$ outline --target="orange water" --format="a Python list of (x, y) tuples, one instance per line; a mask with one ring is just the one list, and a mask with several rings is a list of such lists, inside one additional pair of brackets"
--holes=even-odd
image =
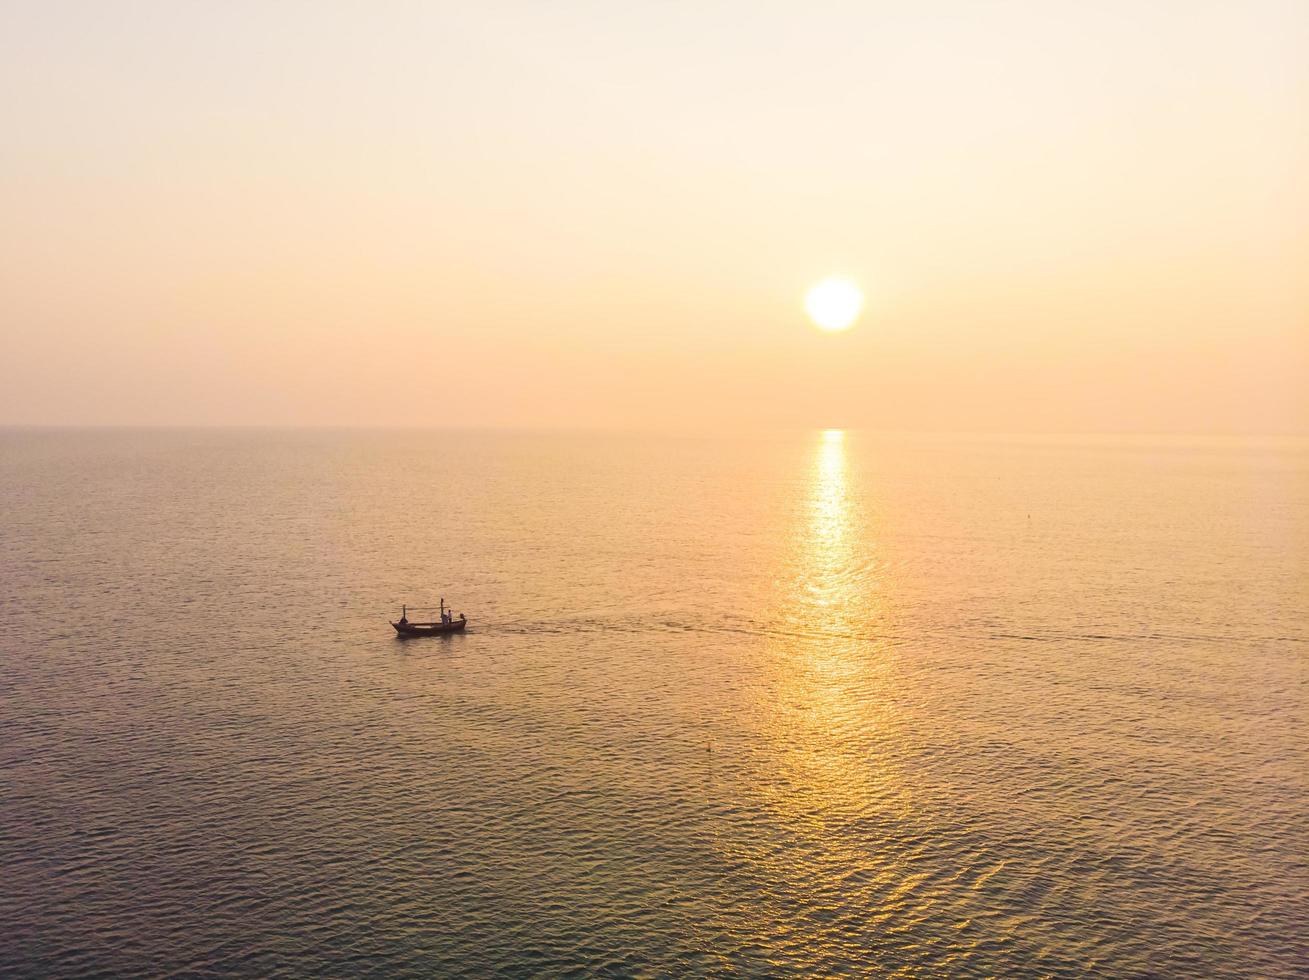
[[(1309, 552), (1309, 452), (1302, 442), (1213, 440), (1033, 440), (798, 433), (767, 438), (285, 432), (11, 432), (0, 434), (0, 922), (0, 973), (470, 974), (774, 974), (1291, 976), (1305, 969), (1309, 923), (1306, 569)], [(399, 641), (387, 623), (404, 603), (435, 606), (442, 595), (470, 620), (466, 636)]]

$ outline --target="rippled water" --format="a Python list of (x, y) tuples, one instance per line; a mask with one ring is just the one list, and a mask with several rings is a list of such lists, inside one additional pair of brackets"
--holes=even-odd
[[(170, 972), (247, 975), (774, 974), (1297, 976), (1309, 969), (1308, 673), (1309, 453), (1304, 443), (900, 438), (812, 433), (762, 439), (442, 434), (438, 433), (11, 432), (0, 434), (0, 975)], [(470, 618), (467, 636), (402, 641), (386, 625), (402, 602), (433, 604), (444, 594)]]

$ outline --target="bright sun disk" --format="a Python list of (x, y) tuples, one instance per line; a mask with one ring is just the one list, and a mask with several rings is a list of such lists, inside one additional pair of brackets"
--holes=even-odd
[(858, 286), (850, 280), (839, 277), (830, 277), (814, 285), (806, 295), (805, 309), (813, 323), (823, 330), (836, 331), (847, 329), (858, 317), (863, 307), (864, 297)]

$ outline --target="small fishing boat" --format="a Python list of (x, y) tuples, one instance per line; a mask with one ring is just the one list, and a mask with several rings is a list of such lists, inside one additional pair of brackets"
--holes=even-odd
[(407, 619), (407, 606), (402, 606), (402, 616), (398, 622), (393, 621), (391, 624), (398, 634), (403, 637), (440, 635), (463, 632), (467, 624), (466, 616), (462, 613), (456, 618), (452, 610), (447, 612), (442, 597), (440, 611), (440, 620), (433, 622), (412, 622)]

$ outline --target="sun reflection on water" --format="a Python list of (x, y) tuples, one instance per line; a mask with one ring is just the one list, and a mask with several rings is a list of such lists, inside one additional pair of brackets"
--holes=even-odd
[(875, 534), (864, 504), (869, 491), (859, 485), (849, 459), (845, 432), (830, 429), (822, 433), (814, 446), (810, 475), (795, 508), (796, 524), (788, 534), (767, 656), (769, 703), (760, 707), (770, 767), (759, 787), (766, 805), (790, 832), (797, 834), (827, 860), (839, 860), (868, 871), (870, 880), (895, 877), (870, 850), (865, 834), (852, 831), (851, 822), (901, 818), (910, 808), (899, 772), (890, 764), (887, 746), (895, 731), (893, 662), (878, 631), (883, 621), (886, 584), (877, 562)]
[(848, 568), (852, 560), (851, 523), (851, 506), (846, 483), (846, 451), (843, 430), (826, 430), (817, 447), (816, 472), (812, 483), (811, 496), (812, 519), (808, 534), (802, 537), (810, 543), (799, 564), (798, 577), (804, 578), (804, 586), (816, 604), (829, 609), (844, 606), (851, 596), (843, 593), (843, 569)]

